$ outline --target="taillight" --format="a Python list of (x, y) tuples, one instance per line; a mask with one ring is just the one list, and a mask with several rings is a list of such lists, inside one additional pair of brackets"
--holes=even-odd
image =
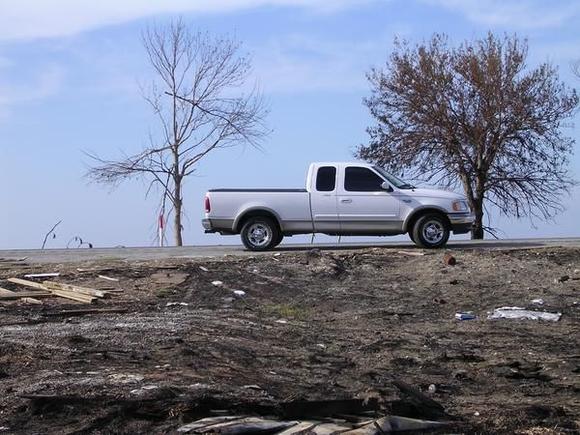
[(206, 213), (210, 213), (211, 209), (210, 200), (209, 196), (206, 196), (205, 199), (205, 211)]

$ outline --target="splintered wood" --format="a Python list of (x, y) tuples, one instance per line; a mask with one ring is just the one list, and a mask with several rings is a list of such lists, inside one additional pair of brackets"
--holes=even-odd
[[(107, 297), (111, 292), (69, 284), (50, 281), (37, 282), (19, 278), (9, 278), (5, 280), (11, 283), (35, 289), (35, 291), (14, 291), (0, 288), (0, 300), (14, 300), (18, 299), (24, 302), (38, 304), (43, 303), (36, 298), (56, 297), (60, 297), (78, 302), (90, 304), (101, 298)], [(48, 274), (37, 274), (38, 277), (55, 276)]]

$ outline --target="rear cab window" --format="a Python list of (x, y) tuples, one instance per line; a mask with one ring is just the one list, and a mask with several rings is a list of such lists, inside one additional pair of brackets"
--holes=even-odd
[(356, 167), (346, 167), (345, 171), (344, 188), (346, 191), (357, 192), (371, 192), (384, 191), (381, 187), (381, 185), (384, 181), (379, 175), (367, 168), (363, 167)]
[(334, 191), (336, 186), (336, 175), (337, 171), (335, 166), (323, 166), (318, 169), (316, 177), (316, 190), (320, 192), (327, 192)]

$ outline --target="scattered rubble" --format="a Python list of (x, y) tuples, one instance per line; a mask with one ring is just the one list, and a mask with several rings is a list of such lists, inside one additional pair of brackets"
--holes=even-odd
[[(10, 283), (35, 289), (35, 291), (13, 291), (8, 289), (0, 288), (0, 300), (25, 299), (28, 303), (41, 304), (38, 298), (55, 297), (60, 297), (83, 303), (91, 303), (100, 298), (108, 297), (111, 293), (107, 291), (83, 287), (71, 284), (49, 281), (44, 281), (41, 283), (18, 278), (9, 278), (5, 280)], [(36, 274), (36, 277), (45, 277), (47, 274)]]
[(349, 421), (342, 419), (330, 421), (284, 421), (255, 417), (221, 416), (200, 419), (177, 429), (178, 433), (195, 433), (200, 434), (211, 433), (234, 434), (247, 434), (266, 433), (282, 435), (291, 435), (304, 433), (315, 434), (336, 434), (341, 433), (349, 435), (379, 435), (387, 433), (392, 433), (414, 431), (422, 431), (449, 426), (449, 423), (414, 419), (397, 416), (388, 416), (376, 419), (370, 419), (362, 416), (356, 421)]
[(455, 257), (449, 253), (446, 253), (443, 258), (444, 264), (448, 265), (449, 266), (453, 266), (457, 264), (457, 261)]
[[(279, 429), (285, 435), (307, 430), (321, 434), (338, 430), (358, 434), (381, 434), (408, 424), (447, 424), (429, 429), (428, 433), (479, 433), (510, 434), (544, 430), (577, 433), (580, 416), (578, 402), (580, 359), (577, 352), (580, 334), (578, 295), (580, 284), (572, 270), (580, 267), (580, 250), (571, 248), (449, 251), (462, 260), (451, 268), (441, 263), (442, 254), (406, 255), (390, 248), (283, 253), (279, 255), (162, 260), (131, 262), (112, 259), (48, 267), (19, 261), (0, 261), (0, 426), (10, 433), (171, 433), (207, 418), (233, 417), (222, 429), (236, 431), (256, 425), (296, 422), (293, 426)], [(510, 307), (516, 300), (533, 313), (562, 314), (558, 322), (508, 320), (484, 321), (480, 313), (492, 312), (497, 307)], [(11, 281), (28, 274), (59, 273), (58, 277), (30, 278), (31, 286)], [(481, 320), (459, 323), (453, 316), (475, 312)], [(54, 295), (58, 291), (91, 300), (92, 304)], [(565, 285), (554, 285), (554, 277), (571, 275)]]

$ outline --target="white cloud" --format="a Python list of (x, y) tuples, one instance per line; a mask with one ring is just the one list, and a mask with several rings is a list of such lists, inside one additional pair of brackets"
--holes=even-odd
[(254, 68), (257, 73), (262, 89), (267, 93), (280, 93), (302, 91), (355, 91), (366, 90), (367, 86), (365, 75), (373, 63), (380, 61), (392, 42), (392, 38), (385, 35), (378, 35), (374, 40), (351, 42), (347, 40), (338, 41), (321, 40), (308, 35), (295, 34), (275, 39), (260, 47), (251, 47), (254, 54)]
[(54, 64), (50, 64), (43, 67), (42, 71), (36, 72), (34, 76), (25, 78), (15, 79), (8, 79), (4, 78), (0, 74), (0, 120), (8, 116), (10, 109), (19, 104), (34, 101), (41, 100), (54, 95), (60, 90), (64, 81), (65, 72), (60, 66)]
[(105, 0), (91, 1), (69, 0), (0, 0), (0, 40), (32, 39), (37, 38), (67, 36), (109, 25), (122, 23), (159, 14), (172, 13), (204, 13), (227, 12), (264, 6), (301, 7), (320, 12), (329, 12), (351, 6), (358, 6), (371, 0)]
[(572, 18), (580, 15), (580, 2), (576, 1), (563, 2), (538, 0), (422, 0), (427, 3), (441, 6), (453, 11), (460, 12), (473, 22), (490, 26), (508, 26), (512, 28), (549, 28), (561, 25)]

